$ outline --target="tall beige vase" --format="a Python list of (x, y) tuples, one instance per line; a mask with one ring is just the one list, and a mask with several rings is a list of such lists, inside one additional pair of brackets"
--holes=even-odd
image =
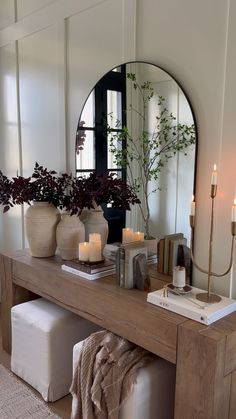
[(25, 219), (26, 235), (29, 245), (30, 251), (32, 256), (37, 257), (49, 257), (54, 255), (57, 247), (56, 240), (56, 228), (58, 223), (60, 219), (60, 213), (54, 205), (47, 202), (35, 202), (26, 210)]
[(100, 233), (101, 235), (102, 249), (103, 252), (104, 247), (107, 242), (108, 234), (108, 223), (106, 219), (104, 218), (103, 211), (99, 209), (89, 209), (87, 213), (86, 217), (84, 221), (85, 231), (85, 240), (89, 242), (89, 234), (92, 233)]
[(56, 235), (57, 245), (61, 255), (62, 259), (66, 260), (70, 260), (78, 258), (78, 244), (85, 241), (85, 228), (79, 217), (75, 215), (70, 216), (68, 213), (63, 213), (60, 221), (57, 226)]

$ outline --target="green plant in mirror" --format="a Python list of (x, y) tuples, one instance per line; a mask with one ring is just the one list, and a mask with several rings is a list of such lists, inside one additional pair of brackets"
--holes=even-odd
[[(126, 112), (127, 124), (123, 126), (120, 120), (112, 121), (114, 115), (110, 114), (107, 126), (107, 130), (109, 137), (109, 148), (114, 157), (116, 165), (127, 169), (127, 180), (139, 197), (141, 202), (139, 205), (144, 227), (146, 240), (152, 238), (150, 231), (150, 195), (161, 189), (158, 185), (158, 180), (163, 169), (171, 158), (181, 152), (187, 155), (188, 147), (195, 143), (196, 135), (194, 124), (188, 125), (177, 122), (176, 116), (165, 107), (165, 97), (156, 94), (150, 81), (139, 82), (135, 73), (130, 72), (126, 74), (137, 96), (136, 105), (131, 104), (127, 107)], [(151, 103), (154, 104), (155, 122), (151, 129), (148, 125), (148, 112)], [(135, 130), (130, 127), (134, 124), (130, 123), (135, 117)]]

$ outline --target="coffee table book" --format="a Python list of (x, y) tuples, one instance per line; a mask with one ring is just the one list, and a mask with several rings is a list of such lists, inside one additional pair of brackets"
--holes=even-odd
[(106, 260), (96, 263), (91, 264), (82, 262), (78, 261), (80, 260), (74, 259), (76, 260), (66, 261), (61, 265), (61, 269), (68, 272), (72, 273), (87, 279), (90, 280), (98, 279), (99, 278), (110, 275), (115, 273), (116, 269), (115, 263), (111, 261)]
[(64, 261), (64, 265), (74, 268), (87, 273), (92, 274), (108, 270), (109, 269), (115, 268), (115, 263), (109, 260), (104, 259), (104, 260), (96, 262), (88, 263), (90, 262), (83, 262), (78, 259), (74, 259), (69, 261)]
[(165, 294), (163, 289), (148, 293), (147, 297), (147, 301), (150, 303), (170, 311), (177, 313), (186, 317), (204, 324), (208, 325), (222, 318), (235, 311), (236, 311), (236, 300), (231, 299), (221, 296), (222, 300), (218, 303), (210, 304), (206, 304), (196, 300), (196, 294), (204, 291), (197, 288), (193, 287), (190, 293), (183, 295), (175, 295), (168, 291), (168, 296), (164, 296)]

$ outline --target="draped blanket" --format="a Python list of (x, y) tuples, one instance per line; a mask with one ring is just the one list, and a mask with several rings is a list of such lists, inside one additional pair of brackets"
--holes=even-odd
[(82, 349), (79, 355), (78, 363), (75, 369), (70, 391), (76, 400), (76, 408), (71, 419), (118, 419), (119, 415), (119, 410), (122, 404), (128, 396), (136, 379), (137, 372), (139, 368), (145, 365), (156, 357), (144, 349), (108, 331), (100, 331), (93, 334), (84, 341)]

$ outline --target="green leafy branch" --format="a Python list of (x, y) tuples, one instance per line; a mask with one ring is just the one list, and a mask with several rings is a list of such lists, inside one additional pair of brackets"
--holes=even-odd
[[(137, 194), (143, 193), (144, 201), (139, 205), (145, 228), (145, 234), (148, 239), (150, 236), (149, 227), (150, 215), (149, 196), (160, 188), (157, 186), (149, 190), (149, 182), (158, 180), (163, 169), (171, 158), (173, 158), (177, 153), (182, 152), (187, 156), (187, 148), (191, 145), (195, 143), (196, 134), (194, 125), (181, 124), (176, 122), (176, 117), (169, 111), (165, 105), (165, 99), (162, 95), (154, 96), (154, 90), (150, 81), (146, 81), (141, 84), (138, 81), (134, 73), (127, 73), (127, 79), (131, 81), (133, 89), (137, 91), (139, 95), (141, 106), (141, 111), (130, 104), (126, 111), (127, 119), (134, 114), (140, 118), (140, 130), (138, 136), (133, 136), (126, 125), (122, 125), (119, 120), (115, 121), (115, 129), (107, 124), (107, 130), (110, 140), (109, 148), (114, 157), (114, 160), (117, 166), (127, 169), (127, 178), (128, 182)], [(146, 124), (147, 113), (149, 102), (153, 97), (156, 101), (156, 108), (155, 125), (152, 132), (148, 132)], [(137, 166), (139, 175), (136, 178), (133, 173), (133, 166), (134, 162)], [(110, 117), (112, 121), (112, 113)]]

